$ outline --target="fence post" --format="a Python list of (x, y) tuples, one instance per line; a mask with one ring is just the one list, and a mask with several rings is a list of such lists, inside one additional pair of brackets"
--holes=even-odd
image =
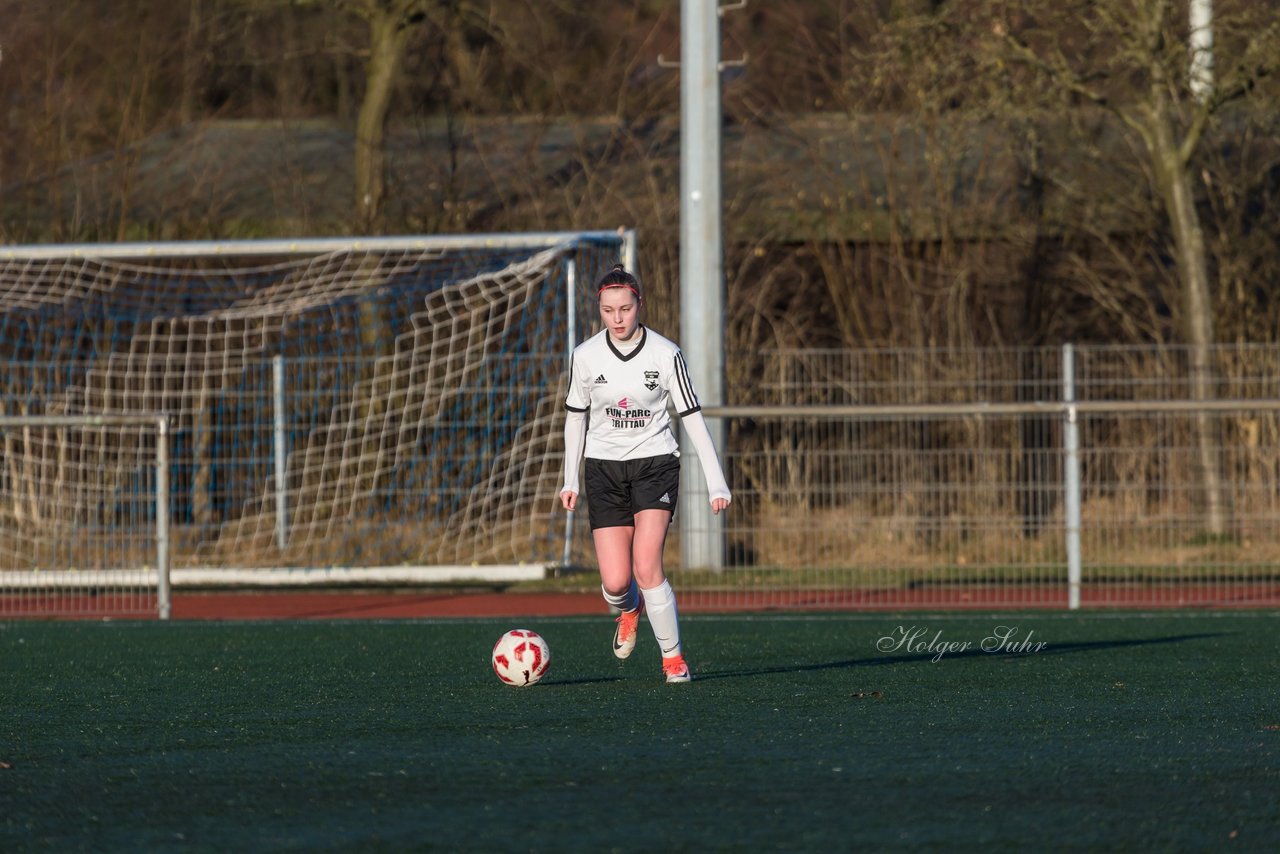
[(158, 617), (162, 620), (170, 619), (171, 611), (170, 570), (169, 467), (170, 463), (169, 442), (169, 421), (167, 415), (161, 415), (157, 421), (156, 472), (156, 550), (158, 581)]
[(1062, 366), (1063, 400), (1067, 405), (1064, 426), (1064, 505), (1068, 587), (1068, 608), (1075, 611), (1080, 607), (1082, 575), (1081, 548), (1081, 500), (1078, 411), (1076, 406), (1074, 349), (1072, 344), (1068, 343), (1062, 346)]
[(273, 398), (273, 448), (276, 518), (276, 538), (278, 549), (283, 552), (287, 548), (288, 542), (287, 469), (287, 447), (285, 427), (284, 378), (284, 360), (282, 355), (275, 355), (272, 360)]

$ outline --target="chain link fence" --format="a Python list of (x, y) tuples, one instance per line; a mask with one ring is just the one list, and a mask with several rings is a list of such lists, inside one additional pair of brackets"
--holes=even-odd
[(961, 350), (764, 351), (729, 360), (742, 372), (727, 394), (733, 405), (709, 412), (727, 424), (726, 461), (736, 501), (724, 529), (724, 566), (715, 572), (687, 566), (675, 572), (690, 607), (963, 607), (1197, 604), (1270, 605), (1280, 601), (1280, 352), (1269, 346), (1222, 346), (1214, 352), (1216, 399), (1191, 401), (1188, 352), (1174, 348), (1091, 347)]

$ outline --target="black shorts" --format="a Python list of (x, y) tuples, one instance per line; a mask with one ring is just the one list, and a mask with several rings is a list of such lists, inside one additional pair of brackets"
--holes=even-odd
[(584, 482), (588, 503), (590, 524), (592, 529), (621, 526), (634, 526), (634, 516), (640, 510), (659, 509), (675, 512), (680, 482), (680, 460), (675, 454), (619, 461), (586, 458), (584, 470)]

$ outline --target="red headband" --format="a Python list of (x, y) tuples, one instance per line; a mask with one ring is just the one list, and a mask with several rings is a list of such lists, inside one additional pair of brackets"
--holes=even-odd
[(621, 283), (610, 283), (612, 284), (607, 284), (600, 287), (597, 294), (598, 297), (605, 289), (620, 288), (625, 288), (632, 291), (639, 299), (640, 297), (639, 291), (635, 287)]

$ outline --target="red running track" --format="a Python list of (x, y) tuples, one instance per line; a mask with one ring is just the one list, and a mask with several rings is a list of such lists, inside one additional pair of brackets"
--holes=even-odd
[[(174, 592), (171, 618), (179, 620), (381, 619), (479, 617), (510, 618), (608, 614), (599, 593), (507, 593), (492, 591), (423, 591), (403, 592), (334, 590), (320, 591)], [(982, 610), (1067, 610), (1067, 598), (1061, 587), (956, 585), (877, 591), (678, 591), (683, 613), (842, 611)], [(1218, 583), (1211, 584), (1153, 585), (1093, 585), (1082, 591), (1082, 607), (1093, 609), (1199, 608), (1203, 609), (1280, 608), (1280, 582)], [(128, 611), (108, 601), (81, 598), (64, 604), (46, 597), (26, 601), (19, 597), (0, 597), (0, 615), (15, 617), (149, 618), (148, 605), (135, 600)]]

